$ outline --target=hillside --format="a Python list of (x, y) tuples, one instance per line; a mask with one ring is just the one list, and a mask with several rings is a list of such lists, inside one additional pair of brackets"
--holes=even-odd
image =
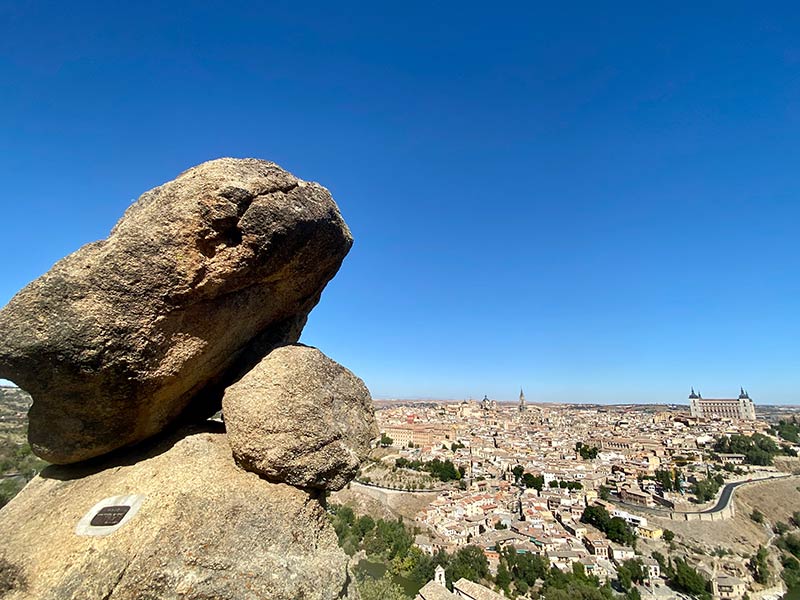
[(21, 389), (14, 387), (0, 387), (0, 507), (4, 506), (12, 498), (47, 464), (33, 455), (27, 441), (27, 413), (32, 401), (29, 395)]

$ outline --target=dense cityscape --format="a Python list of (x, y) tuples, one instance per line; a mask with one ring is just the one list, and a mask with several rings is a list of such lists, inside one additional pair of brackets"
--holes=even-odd
[[(419, 599), (527, 597), (559, 597), (557, 590), (572, 589), (571, 597), (609, 597), (609, 593), (658, 598), (703, 597), (728, 600), (780, 598), (797, 584), (800, 569), (797, 563), (800, 473), (798, 427), (791, 407), (757, 407), (744, 388), (731, 398), (704, 398), (692, 388), (685, 403), (666, 406), (631, 405), (621, 406), (528, 403), (521, 389), (517, 403), (501, 403), (491, 399), (438, 402), (378, 401), (375, 408), (382, 439), (349, 488), (346, 498), (395, 494), (423, 499), (407, 528), (413, 533), (414, 555), (427, 566), (423, 569), (411, 559), (394, 560), (389, 570), (402, 585), (414, 573), (418, 581), (404, 587), (405, 594)], [(392, 554), (367, 534), (359, 537), (339, 522), (340, 543), (363, 567)], [(524, 577), (517, 562), (535, 560), (542, 570), (538, 577)], [(781, 497), (775, 510), (758, 506), (762, 494)], [(452, 567), (471, 552), (473, 569)], [(560, 583), (551, 581), (554, 568), (568, 578)], [(582, 592), (575, 592), (578, 579), (585, 584)], [(443, 567), (438, 581), (435, 564)], [(727, 533), (731, 526), (739, 536)]]

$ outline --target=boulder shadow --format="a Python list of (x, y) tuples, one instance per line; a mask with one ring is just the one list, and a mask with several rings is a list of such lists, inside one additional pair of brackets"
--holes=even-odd
[(123, 447), (106, 454), (80, 462), (66, 465), (60, 465), (52, 464), (43, 469), (38, 475), (45, 479), (52, 479), (64, 481), (79, 479), (99, 473), (106, 470), (126, 466), (130, 466), (157, 456), (169, 450), (177, 443), (186, 437), (200, 433), (221, 434), (227, 432), (223, 421), (215, 419), (208, 419), (203, 421), (191, 423), (181, 422), (175, 423), (158, 434), (140, 442), (134, 445)]

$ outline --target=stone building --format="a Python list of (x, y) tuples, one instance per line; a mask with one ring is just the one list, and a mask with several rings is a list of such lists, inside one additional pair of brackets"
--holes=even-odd
[(693, 418), (726, 418), (742, 420), (756, 420), (755, 406), (753, 401), (744, 389), (740, 387), (740, 393), (738, 398), (722, 399), (706, 399), (692, 389), (689, 396), (690, 406), (690, 413)]

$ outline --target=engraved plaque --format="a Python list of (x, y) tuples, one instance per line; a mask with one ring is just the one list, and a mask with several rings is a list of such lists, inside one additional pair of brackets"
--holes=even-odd
[(101, 508), (91, 520), (90, 525), (93, 526), (109, 527), (119, 524), (128, 512), (131, 507), (126, 505), (112, 505)]
[(141, 508), (145, 500), (145, 496), (141, 494), (124, 494), (108, 497), (98, 502), (80, 519), (75, 528), (75, 534), (81, 536), (107, 536), (112, 534), (132, 520)]

